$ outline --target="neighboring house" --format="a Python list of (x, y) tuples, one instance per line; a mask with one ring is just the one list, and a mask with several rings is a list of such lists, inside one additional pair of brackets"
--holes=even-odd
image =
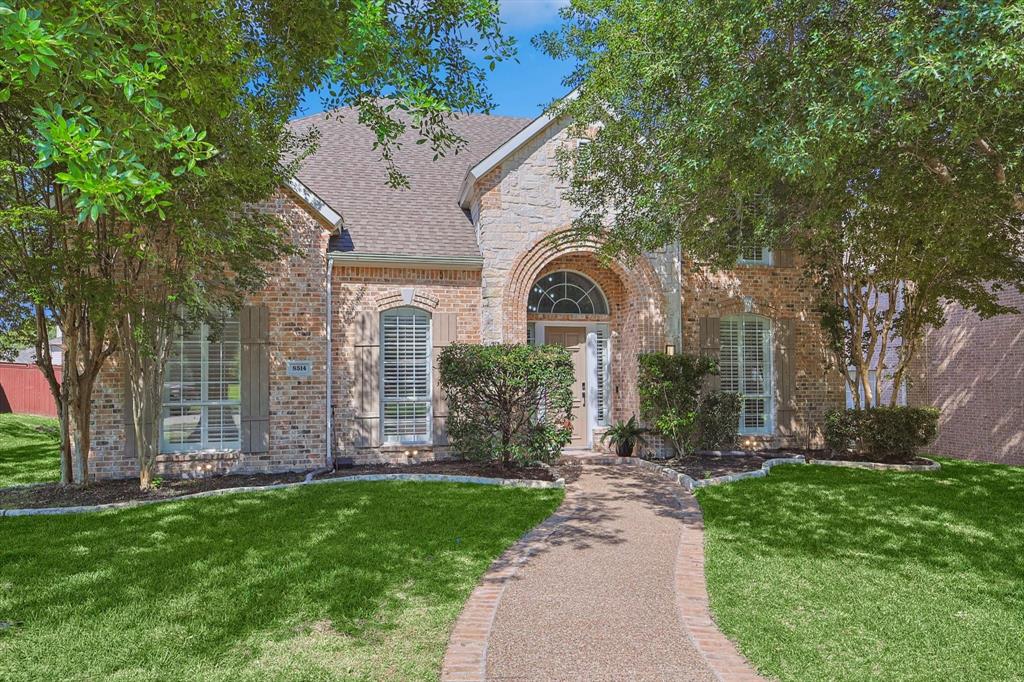
[[(911, 387), (911, 403), (929, 404), (941, 409), (938, 439), (929, 450), (948, 456), (1024, 465), (1024, 317), (1018, 314), (1001, 315), (985, 320), (959, 306), (950, 304), (947, 309), (947, 324), (940, 328), (929, 330), (924, 342), (922, 368)], [(1014, 290), (1000, 293), (1000, 302), (1024, 311), (1024, 296)]]
[[(44, 375), (36, 363), (36, 348), (26, 348), (21, 350), (12, 363), (0, 362), (0, 413), (8, 412), (56, 417), (56, 405)], [(50, 351), (56, 376), (60, 381), (63, 349), (62, 339), (59, 335), (50, 341)]]
[[(405, 144), (397, 160), (411, 181), (411, 189), (390, 189), (370, 132), (359, 126), (352, 112), (294, 120), (295, 129), (320, 128), (322, 143), (291, 184), (259, 208), (284, 219), (301, 253), (277, 265), (268, 284), (211, 340), (203, 327), (180, 335), (166, 371), (159, 469), (163, 475), (310, 469), (343, 457), (360, 462), (448, 457), (445, 401), (437, 383), (436, 358), (450, 343), (558, 343), (571, 349), (576, 365), (573, 448), (596, 447), (602, 429), (637, 412), (637, 354), (670, 349), (721, 356), (721, 388), (743, 393), (743, 441), (760, 446), (819, 444), (823, 414), (845, 402), (842, 378), (826, 369), (813, 293), (791, 252), (749, 249), (731, 272), (710, 272), (683, 261), (672, 247), (629, 263), (604, 263), (594, 254), (598, 246), (549, 239), (569, 228), (574, 213), (555, 174), (558, 146), (574, 144), (561, 120), (462, 115), (452, 125), (467, 142), (467, 148), (434, 161), (428, 145)], [(96, 389), (92, 471), (100, 478), (135, 476), (137, 463), (127, 432), (123, 372), (115, 356)]]

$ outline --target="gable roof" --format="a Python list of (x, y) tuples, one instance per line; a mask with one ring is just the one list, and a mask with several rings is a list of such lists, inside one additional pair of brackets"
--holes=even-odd
[(560, 117), (557, 111), (561, 104), (576, 99), (579, 94), (578, 89), (574, 89), (556, 103), (485, 157), (469, 169), (461, 185), (458, 197), (459, 205), (464, 208), (468, 208), (473, 189), (477, 181), (500, 164), (535, 137), (541, 134), (553, 123), (557, 122)]
[(386, 169), (378, 151), (373, 149), (375, 138), (371, 131), (359, 123), (357, 110), (343, 108), (294, 120), (289, 125), (300, 134), (316, 126), (320, 134), (318, 150), (304, 161), (296, 177), (311, 193), (344, 219), (344, 238), (332, 239), (330, 247), (355, 255), (446, 257), (479, 257), (480, 253), (471, 219), (458, 202), (460, 186), (469, 168), (524, 127), (529, 119), (461, 113), (450, 121), (451, 128), (467, 142), (459, 154), (450, 154), (434, 161), (430, 144), (415, 144), (415, 132), (407, 133), (394, 157), (398, 167), (409, 179), (409, 189), (388, 188)]

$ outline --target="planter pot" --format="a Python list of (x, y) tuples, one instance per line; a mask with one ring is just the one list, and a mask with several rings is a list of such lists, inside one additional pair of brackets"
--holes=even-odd
[(630, 457), (634, 449), (634, 443), (630, 442), (626, 442), (624, 443), (618, 443), (616, 447), (616, 454), (621, 457)]

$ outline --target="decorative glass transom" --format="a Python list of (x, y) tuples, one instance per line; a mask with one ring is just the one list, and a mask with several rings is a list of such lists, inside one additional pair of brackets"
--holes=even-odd
[(540, 313), (600, 315), (608, 315), (608, 306), (604, 295), (594, 282), (582, 275), (571, 271), (558, 271), (540, 277), (533, 285), (528, 300), (528, 312)]

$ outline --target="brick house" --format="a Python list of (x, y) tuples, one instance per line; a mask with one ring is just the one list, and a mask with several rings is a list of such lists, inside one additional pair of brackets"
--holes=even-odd
[[(276, 214), (289, 225), (300, 254), (276, 265), (268, 286), (227, 323), (215, 339), (203, 328), (181, 333), (165, 378), (159, 471), (164, 475), (197, 475), (235, 471), (309, 470), (341, 457), (364, 463), (451, 456), (445, 428), (446, 410), (435, 367), (439, 349), (453, 342), (559, 343), (571, 349), (577, 365), (573, 447), (594, 448), (604, 427), (637, 412), (636, 357), (640, 352), (671, 349), (720, 355), (722, 388), (743, 393), (742, 437), (749, 445), (819, 444), (823, 414), (844, 404), (843, 378), (826, 367), (819, 322), (813, 311), (814, 293), (791, 252), (749, 248), (733, 270), (713, 273), (687, 261), (672, 247), (631, 262), (600, 262), (594, 245), (557, 240), (574, 216), (555, 173), (557, 148), (574, 144), (563, 121), (544, 115), (534, 120), (462, 114), (452, 125), (468, 143), (460, 153), (434, 161), (427, 145), (405, 144), (397, 161), (411, 181), (411, 189), (388, 189), (371, 134), (356, 123), (356, 116), (313, 116), (292, 121), (296, 129), (318, 126), (322, 143), (291, 183), (258, 209)], [(92, 470), (100, 478), (136, 476), (136, 460), (125, 429), (123, 373), (114, 357), (96, 391)]]

